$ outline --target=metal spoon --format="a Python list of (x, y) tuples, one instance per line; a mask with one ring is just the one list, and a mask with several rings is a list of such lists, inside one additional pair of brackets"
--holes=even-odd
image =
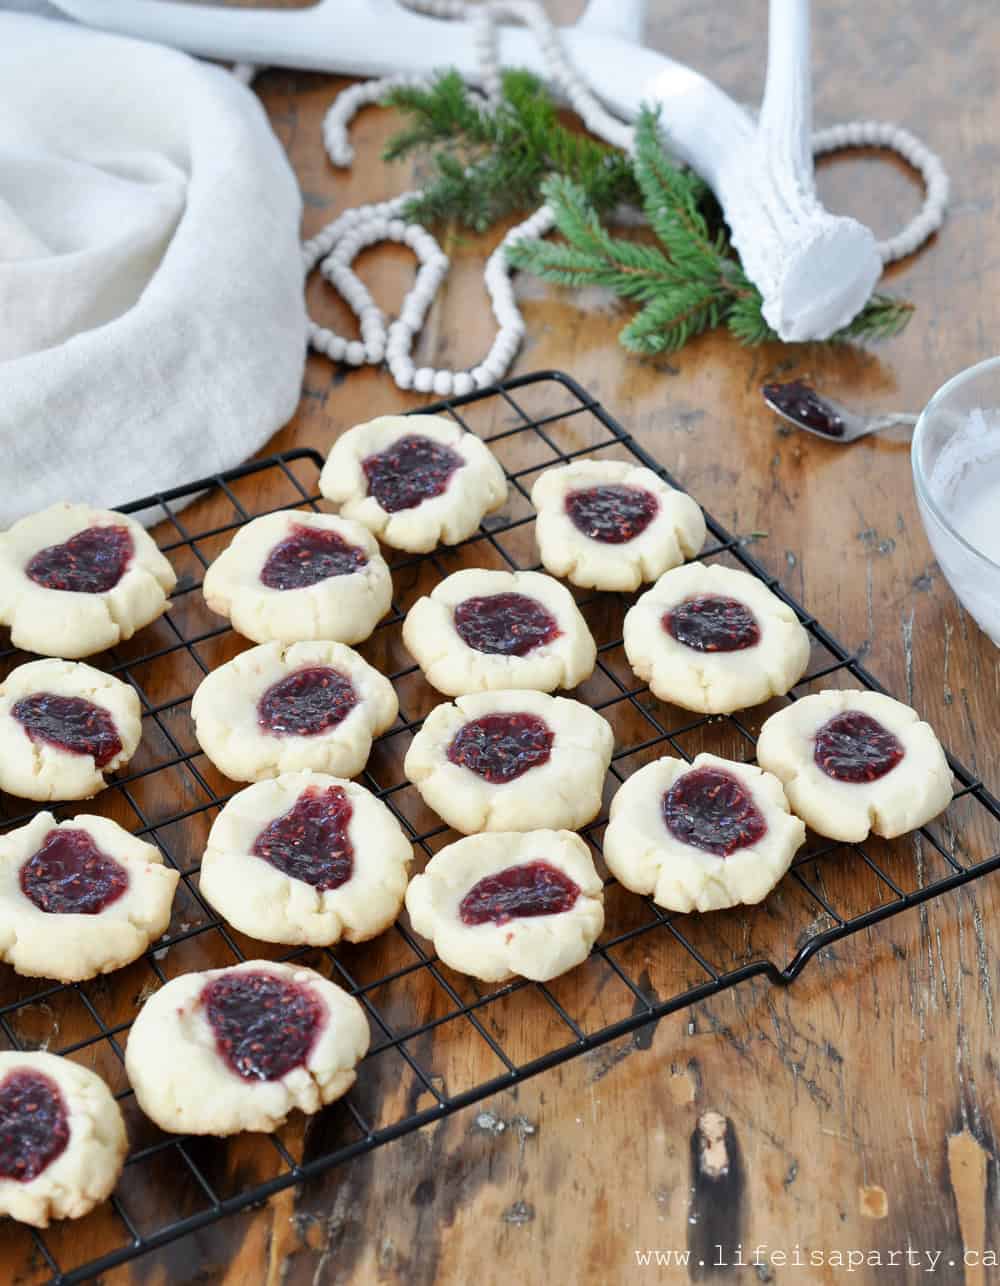
[(910, 413), (891, 413), (876, 417), (867, 418), (851, 411), (840, 404), (821, 396), (801, 380), (785, 383), (772, 383), (761, 386), (765, 402), (778, 416), (797, 427), (830, 441), (846, 444), (868, 435), (899, 424), (914, 426), (919, 417)]

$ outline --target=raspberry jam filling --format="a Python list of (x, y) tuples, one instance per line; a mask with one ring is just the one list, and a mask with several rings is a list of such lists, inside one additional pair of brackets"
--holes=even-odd
[(306, 1062), (322, 1023), (325, 1012), (319, 999), (307, 988), (267, 973), (247, 971), (218, 977), (207, 984), (201, 993), (201, 1001), (214, 1034), (218, 1052), (236, 1074), (247, 1080), (274, 1081)]
[(57, 1084), (49, 1077), (31, 1068), (13, 1070), (0, 1083), (0, 1179), (29, 1183), (61, 1155), (69, 1142), (69, 1123), (65, 1102)]
[(289, 811), (274, 820), (258, 835), (251, 852), (291, 878), (303, 881), (320, 891), (336, 889), (346, 883), (353, 875), (354, 851), (347, 831), (354, 811), (349, 797), (341, 786), (321, 790), (316, 787), (306, 788)]
[(468, 646), (482, 653), (521, 656), (549, 643), (561, 634), (557, 621), (537, 600), (519, 593), (506, 592), (498, 594), (469, 598), (454, 608), (453, 618), (456, 631)]
[(375, 498), (386, 512), (393, 513), (416, 507), (425, 500), (441, 495), (447, 490), (453, 474), (465, 464), (463, 457), (451, 448), (422, 435), (411, 434), (397, 440), (392, 446), (363, 460), (362, 467), (368, 482), (368, 494)]
[(17, 702), (11, 709), (12, 717), (19, 722), (32, 742), (42, 742), (69, 753), (92, 756), (98, 770), (106, 767), (123, 749), (114, 720), (108, 711), (82, 698), (61, 696), (49, 693), (35, 693)]
[(700, 652), (729, 652), (747, 649), (760, 643), (761, 633), (756, 618), (747, 606), (736, 600), (718, 595), (700, 595), (683, 601), (668, 611), (662, 618), (662, 627), (679, 643)]
[(876, 719), (859, 711), (848, 711), (829, 720), (816, 734), (814, 746), (814, 761), (826, 775), (836, 780), (854, 784), (872, 782), (886, 775), (902, 761), (905, 751), (898, 739)]
[(641, 534), (654, 519), (659, 509), (657, 498), (645, 489), (622, 485), (602, 485), (570, 492), (565, 499), (565, 509), (573, 524), (586, 536), (601, 543), (616, 544), (627, 543)]
[(579, 886), (559, 869), (541, 859), (513, 866), (479, 880), (466, 894), (459, 905), (459, 914), (464, 925), (475, 926), (487, 923), (502, 925), (513, 919), (562, 913), (572, 908), (580, 893)]
[(295, 525), (288, 536), (273, 547), (260, 573), (260, 580), (268, 589), (287, 590), (308, 587), (332, 577), (355, 573), (368, 564), (368, 555), (364, 550), (349, 543), (338, 532), (301, 525)]
[(763, 816), (742, 783), (728, 773), (716, 769), (702, 768), (688, 772), (677, 779), (663, 797), (662, 806), (664, 822), (669, 832), (678, 840), (720, 857), (727, 857), (738, 850), (755, 844), (766, 834), (767, 826)]
[(67, 542), (40, 550), (31, 558), (25, 569), (26, 575), (37, 584), (47, 589), (95, 594), (108, 592), (117, 585), (128, 568), (134, 552), (131, 532), (124, 526), (95, 526), (75, 534)]
[(114, 859), (99, 849), (88, 832), (81, 829), (60, 828), (50, 831), (39, 850), (21, 866), (19, 878), (22, 892), (41, 911), (54, 914), (96, 915), (120, 898), (129, 887), (128, 871)]
[(329, 667), (310, 667), (298, 671), (277, 682), (265, 691), (258, 704), (258, 726), (277, 736), (315, 736), (326, 732), (340, 723), (358, 705), (358, 697), (350, 680), (343, 674)]
[(447, 757), (451, 763), (468, 769), (491, 784), (502, 784), (516, 779), (531, 769), (548, 761), (555, 735), (542, 719), (528, 713), (489, 714), (466, 723), (457, 733), (448, 748)]

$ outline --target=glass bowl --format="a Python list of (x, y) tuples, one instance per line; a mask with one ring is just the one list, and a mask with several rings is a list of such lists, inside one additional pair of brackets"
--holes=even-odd
[(923, 411), (915, 429), (912, 444), (912, 466), (916, 496), (925, 531), (941, 569), (961, 603), (996, 646), (1000, 646), (1000, 357), (986, 360), (958, 374), (942, 386)]

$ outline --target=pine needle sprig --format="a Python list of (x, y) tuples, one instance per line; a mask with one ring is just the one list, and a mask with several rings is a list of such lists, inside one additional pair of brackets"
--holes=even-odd
[[(709, 188), (695, 173), (671, 162), (661, 144), (658, 113), (645, 109), (637, 120), (632, 158), (562, 124), (550, 95), (536, 77), (526, 71), (506, 71), (499, 101), (492, 105), (468, 88), (456, 71), (442, 74), (427, 88), (396, 88), (385, 101), (405, 113), (409, 123), (389, 142), (384, 155), (394, 161), (419, 151), (430, 154), (431, 180), (407, 205), (403, 216), (428, 225), (454, 219), (477, 232), (546, 200), (562, 240), (520, 239), (507, 247), (512, 266), (566, 287), (599, 286), (640, 307), (618, 336), (625, 349), (646, 354), (673, 352), (706, 330), (724, 327), (744, 346), (778, 338), (763, 317), (761, 294), (744, 273)], [(902, 331), (912, 315), (912, 304), (876, 293), (858, 316), (832, 339), (836, 341), (885, 339)], [(640, 206), (655, 243), (613, 236), (604, 222), (609, 211), (623, 202)]]
[(391, 139), (384, 152), (386, 160), (400, 160), (419, 150), (430, 151), (432, 174), (429, 184), (404, 208), (404, 217), (427, 224), (451, 218), (479, 232), (511, 214), (538, 204), (541, 184), (548, 175), (558, 173), (574, 178), (584, 189), (595, 208), (602, 211), (635, 194), (635, 182), (628, 158), (617, 150), (562, 125), (553, 102), (535, 75), (512, 69), (503, 74), (501, 99), (495, 108), (469, 90), (456, 71), (444, 73), (426, 88), (408, 86), (392, 90), (384, 102), (403, 111), (410, 119), (409, 125)]

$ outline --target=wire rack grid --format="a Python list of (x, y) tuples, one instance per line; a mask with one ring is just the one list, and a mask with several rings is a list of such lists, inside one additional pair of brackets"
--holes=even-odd
[[(826, 946), (1000, 867), (1000, 803), (954, 758), (955, 800), (944, 818), (902, 841), (844, 845), (810, 837), (785, 880), (763, 905), (698, 917), (674, 915), (606, 880), (606, 927), (588, 962), (555, 982), (481, 986), (448, 970), (410, 930), (405, 917), (373, 943), (291, 951), (265, 946), (228, 929), (199, 896), (198, 862), (211, 821), (236, 788), (201, 755), (190, 719), (191, 696), (201, 677), (248, 645), (205, 609), (199, 590), (205, 567), (247, 520), (271, 509), (324, 507), (315, 487), (322, 457), (300, 449), (120, 507), (153, 522), (180, 579), (167, 617), (97, 662), (134, 685), (144, 709), (144, 739), (137, 756), (94, 803), (55, 813), (102, 812), (154, 843), (182, 875), (169, 934), (139, 961), (112, 975), (70, 986), (15, 977), (5, 966), (0, 981), (0, 1034), (7, 1049), (48, 1048), (96, 1069), (109, 1081), (125, 1111), (132, 1147), (117, 1194), (80, 1224), (5, 1231), (5, 1239), (22, 1236), (26, 1280), (80, 1283), (407, 1133), (753, 976), (786, 985)], [(358, 997), (371, 1021), (373, 1044), (350, 1094), (311, 1120), (293, 1119), (279, 1132), (224, 1141), (162, 1135), (140, 1114), (123, 1073), (128, 1026), (147, 994), (178, 973), (263, 957), (309, 963)], [(578, 383), (560, 372), (542, 372), (430, 407), (483, 437), (502, 461), (511, 483), (509, 505), (460, 546), (391, 562), (396, 593), (391, 611), (361, 652), (393, 680), (400, 700), (399, 720), (376, 743), (362, 782), (391, 807), (417, 846), (417, 866), (455, 836), (424, 806), (401, 772), (407, 746), (438, 697), (401, 647), (400, 624), (414, 600), (460, 566), (538, 568), (529, 487), (543, 468), (584, 456), (638, 462), (679, 485)], [(579, 592), (577, 600), (598, 641), (598, 668), (576, 694), (608, 718), (617, 736), (606, 798), (634, 769), (665, 752), (690, 760), (700, 749), (750, 761), (760, 723), (774, 708), (823, 686), (881, 686), (748, 552), (747, 544), (706, 515), (711, 541), (699, 557), (750, 571), (793, 608), (812, 638), (810, 671), (789, 697), (740, 715), (699, 717), (656, 701), (625, 665), (620, 626), (632, 597)], [(0, 830), (24, 824), (36, 810), (2, 796)], [(606, 809), (584, 832), (599, 864)], [(0, 675), (24, 658), (9, 647), (0, 651)]]

